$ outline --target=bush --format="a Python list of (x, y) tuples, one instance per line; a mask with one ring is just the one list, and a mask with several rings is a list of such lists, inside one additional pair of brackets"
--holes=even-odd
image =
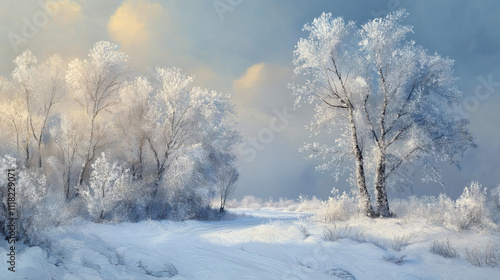
[[(93, 170), (90, 177), (90, 181), (89, 185), (84, 185), (81, 191), (82, 196), (88, 209), (91, 219), (95, 221), (99, 221), (109, 217), (115, 209), (122, 204), (125, 204), (133, 198), (132, 188), (134, 184), (128, 170), (125, 170), (116, 164), (108, 162), (104, 153), (92, 164)], [(127, 213), (122, 212), (122, 215), (126, 215)]]
[(446, 212), (445, 219), (447, 223), (461, 230), (469, 229), (474, 227), (481, 228), (487, 227), (491, 225), (490, 214), (487, 210), (486, 203), (487, 190), (478, 183), (476, 182), (472, 182), (470, 187), (465, 187), (463, 194), (459, 197), (455, 203), (455, 207)]
[(320, 208), (317, 212), (317, 218), (321, 221), (328, 223), (331, 223), (335, 221), (344, 221), (349, 219), (355, 215), (359, 213), (359, 210), (356, 199), (351, 195), (346, 194), (345, 191), (341, 196), (336, 188), (332, 190), (333, 197), (331, 197), (325, 202), (323, 202)]
[(496, 226), (493, 220), (496, 206), (488, 206), (495, 205), (495, 192), (493, 192), (492, 201), (487, 201), (487, 189), (482, 187), (479, 183), (473, 182), (469, 187), (465, 187), (462, 195), (455, 201), (443, 194), (438, 197), (411, 197), (406, 200), (396, 200), (392, 202), (392, 207), (397, 216), (407, 221), (413, 220), (426, 219), (430, 224), (447, 226), (458, 230), (477, 229), (495, 228)]
[[(0, 170), (3, 174), (7, 174), (7, 169), (11, 169), (15, 170), (15, 212), (17, 216), (16, 225), (16, 239), (22, 240), (31, 245), (36, 244), (40, 239), (39, 233), (50, 227), (64, 223), (68, 217), (63, 214), (71, 211), (62, 211), (62, 207), (66, 204), (60, 202), (57, 197), (48, 195), (48, 184), (45, 176), (37, 169), (18, 168), (15, 159), (9, 156), (6, 156), (0, 159)], [(8, 217), (8, 188), (6, 180), (7, 176), (0, 176), (0, 187), (2, 198), (0, 210), (2, 217)], [(7, 229), (6, 219), (2, 219), (1, 226), (2, 233), (7, 236), (11, 236)]]
[[(13, 169), (17, 168), (16, 161), (12, 156), (6, 155), (0, 159), (0, 171), (2, 175), (0, 178), (0, 192), (2, 199), (0, 207), (0, 217), (7, 217), (9, 213), (7, 212), (8, 208), (8, 178), (3, 174), (7, 174), (7, 169)], [(8, 236), (7, 220), (3, 218), (0, 221), (0, 230), (3, 235)]]
[(48, 203), (47, 198), (47, 182), (45, 176), (35, 171), (31, 170), (21, 169), (19, 173), (16, 190), (16, 196), (18, 200), (18, 206), (17, 204), (19, 218), (18, 221), (18, 228), (20, 237), (25, 237), (29, 244), (34, 244), (36, 239), (36, 235), (38, 231), (53, 225), (53, 222), (50, 218), (52, 213), (47, 213)]
[[(153, 184), (151, 191), (148, 195), (148, 217), (154, 219), (172, 219), (176, 220), (197, 219), (205, 220), (219, 217), (214, 212), (214, 210), (210, 207), (211, 201), (216, 195), (216, 185), (203, 173), (203, 169), (200, 169), (196, 161), (189, 155), (178, 156), (175, 163), (170, 164), (164, 179), (159, 182)], [(219, 206), (216, 210), (219, 211)]]
[(438, 225), (444, 225), (445, 221), (445, 216), (447, 212), (454, 208), (454, 201), (445, 195), (441, 194), (437, 197), (425, 196), (420, 198), (412, 196), (408, 199), (398, 199), (391, 202), (392, 209), (397, 216), (407, 221), (425, 219), (428, 223)]
[(288, 207), (288, 210), (293, 210), (299, 212), (314, 212), (321, 208), (324, 202), (324, 201), (319, 199), (315, 196), (314, 196), (310, 199), (306, 196), (304, 196), (300, 195), (298, 205), (295, 201), (295, 207), (291, 206)]
[(244, 208), (248, 208), (257, 210), (263, 207), (263, 204), (262, 199), (256, 197), (251, 195), (246, 195), (241, 201), (239, 205), (239, 207)]

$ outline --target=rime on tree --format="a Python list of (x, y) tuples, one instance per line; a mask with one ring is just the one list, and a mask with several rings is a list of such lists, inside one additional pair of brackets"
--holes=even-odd
[[(468, 148), (475, 146), (472, 136), (466, 127), (468, 121), (453, 115), (453, 108), (458, 105), (460, 93), (455, 84), (456, 79), (453, 74), (453, 60), (432, 54), (406, 37), (412, 31), (412, 27), (401, 24), (402, 19), (408, 14), (404, 11), (398, 11), (381, 18), (377, 18), (357, 28), (354, 22), (346, 22), (341, 18), (333, 18), (330, 13), (325, 13), (303, 27), (310, 36), (299, 40), (294, 53), (295, 74), (304, 78), (304, 82), (291, 85), (297, 106), (304, 104), (315, 104), (315, 114), (309, 128), (314, 134), (324, 131), (334, 136), (329, 144), (313, 142), (305, 145), (303, 149), (311, 152), (310, 157), (326, 161), (318, 169), (335, 169), (337, 175), (343, 171), (341, 163), (347, 159), (354, 163), (355, 183), (359, 192), (360, 203), (365, 216), (391, 216), (387, 196), (387, 186), (408, 183), (417, 163), (424, 168), (423, 180), (440, 182), (439, 162), (446, 161), (458, 165), (459, 159)], [(376, 210), (372, 209), (367, 181), (370, 177), (373, 181)]]

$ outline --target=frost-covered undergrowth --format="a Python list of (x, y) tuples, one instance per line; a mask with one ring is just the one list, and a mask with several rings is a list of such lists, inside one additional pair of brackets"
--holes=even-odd
[[(84, 220), (74, 220), (72, 224), (60, 227), (44, 232), (45, 240), (42, 247), (18, 247), (16, 273), (7, 270), (7, 262), (1, 261), (0, 266), (0, 279), (221, 279), (317, 279), (498, 279), (500, 267), (492, 262), (493, 258), (491, 254), (500, 240), (500, 232), (479, 232), (471, 230), (456, 231), (445, 227), (428, 224), (425, 220), (407, 221), (398, 218), (390, 219), (371, 219), (358, 216), (328, 224), (316, 220), (313, 213), (270, 210), (232, 209), (228, 219), (220, 221), (144, 221), (137, 223), (97, 224)], [(7, 254), (5, 241), (0, 241), (0, 256)], [(456, 254), (445, 254), (450, 251)]]
[[(405, 223), (424, 221), (428, 224), (442, 226), (459, 231), (470, 229), (478, 231), (491, 230), (500, 230), (500, 185), (491, 190), (482, 187), (479, 183), (473, 182), (470, 186), (465, 187), (462, 195), (458, 199), (454, 200), (443, 194), (437, 197), (430, 196), (418, 197), (413, 196), (407, 199), (400, 199), (389, 201), (393, 213)], [(335, 188), (327, 202), (314, 197), (309, 199), (302, 196), (297, 200), (286, 199), (281, 198), (277, 201), (271, 200), (267, 201), (251, 196), (246, 196), (240, 201), (234, 199), (228, 202), (228, 207), (232, 208), (259, 209), (269, 209), (298, 212), (311, 212), (315, 213), (314, 219), (321, 222), (330, 223), (349, 220), (360, 215), (357, 198), (355, 195), (344, 193), (340, 194)]]

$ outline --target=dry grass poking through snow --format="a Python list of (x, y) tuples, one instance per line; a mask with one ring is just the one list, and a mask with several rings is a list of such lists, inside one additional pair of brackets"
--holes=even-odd
[(390, 246), (393, 250), (398, 251), (400, 251), (405, 247), (409, 245), (411, 240), (414, 236), (414, 233), (409, 233), (411, 234), (405, 234), (397, 236), (395, 234), (393, 237), (390, 241)]
[(435, 254), (442, 256), (446, 258), (457, 258), (461, 256), (457, 253), (457, 251), (452, 245), (449, 239), (445, 239), (447, 240), (445, 241), (434, 240), (434, 241), (430, 247), (430, 251)]
[(493, 267), (500, 266), (500, 245), (498, 241), (493, 240), (489, 240), (487, 243), (482, 246), (475, 246), (472, 248), (467, 248), (465, 251), (465, 259), (470, 263), (479, 267), (484, 266), (488, 266)]

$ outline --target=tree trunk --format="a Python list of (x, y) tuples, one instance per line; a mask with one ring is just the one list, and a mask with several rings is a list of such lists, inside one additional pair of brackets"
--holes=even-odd
[[(37, 140), (38, 144), (37, 150), (38, 152), (38, 166), (41, 170), (42, 168), (42, 162), (41, 147), (43, 135), (46, 128), (48, 118), (51, 106), (50, 107), (49, 105), (48, 110), (44, 118), (42, 127), (38, 136), (38, 139), (36, 136), (34, 132), (34, 130), (33, 132), (34, 138)], [(33, 126), (32, 129), (33, 130)]]
[(389, 95), (388, 90), (386, 85), (386, 81), (381, 67), (379, 67), (379, 71), (380, 81), (383, 86), (384, 92), (384, 100), (381, 113), (380, 120), (380, 138), (378, 142), (378, 153), (377, 157), (375, 179), (375, 184), (374, 182), (376, 200), (377, 214), (381, 217), (390, 217), (393, 215), (390, 211), (387, 197), (386, 186), (386, 176), (385, 172), (386, 164), (386, 151), (385, 134), (386, 136), (385, 119), (387, 110), (387, 106), (389, 101)]
[(25, 144), (25, 167), (28, 168), (30, 167), (30, 152), (29, 148), (30, 142), (30, 134), (31, 136), (29, 129), (29, 118), (27, 119), (26, 128), (26, 132), (27, 134)]
[(38, 166), (41, 170), (42, 168), (42, 163), (41, 148), (41, 138), (38, 143)]
[(91, 120), (90, 129), (90, 133), (89, 140), (87, 148), (86, 156), (85, 157), (85, 161), (80, 171), (79, 178), (79, 186), (82, 186), (84, 181), (84, 176), (90, 164), (91, 158), (90, 156), (92, 148), (92, 144), (94, 132), (94, 127), (95, 115), (94, 115)]
[(88, 170), (88, 166), (90, 165), (90, 160), (87, 158), (82, 166), (81, 171), (80, 169), (79, 180), (79, 186), (82, 186), (84, 181), (84, 177), (87, 170)]
[(375, 184), (376, 205), (377, 209), (377, 215), (381, 217), (392, 217), (392, 214), (389, 208), (389, 206), (386, 189), (385, 171), (386, 165), (386, 156), (385, 151), (379, 151), (379, 153), (376, 165), (375, 181), (374, 186)]
[(143, 149), (144, 141), (141, 141), (139, 149), (139, 163), (136, 173), (137, 171), (137, 179), (142, 180), (143, 178)]
[(369, 193), (366, 186), (366, 182), (364, 168), (364, 162), (362, 152), (359, 145), (356, 127), (352, 110), (352, 108), (349, 108), (349, 119), (351, 127), (351, 141), (352, 141), (356, 166), (356, 181), (359, 193), (360, 204), (363, 210), (363, 214), (368, 217), (375, 217), (373, 209), (371, 205), (371, 201)]
[(70, 201), (70, 168), (71, 170), (70, 166), (67, 170), (65, 186), (66, 200), (66, 201)]

